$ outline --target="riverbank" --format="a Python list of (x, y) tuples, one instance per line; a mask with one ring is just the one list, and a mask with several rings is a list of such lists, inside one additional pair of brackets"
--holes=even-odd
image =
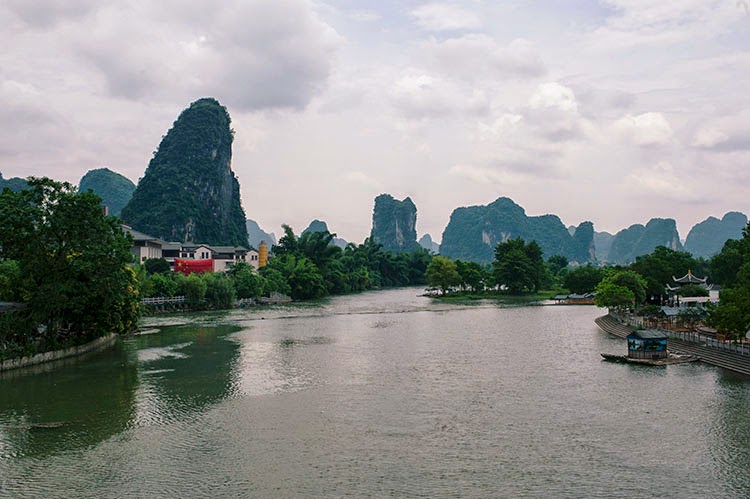
[(534, 293), (519, 295), (512, 295), (499, 293), (495, 291), (476, 292), (466, 291), (462, 291), (452, 292), (445, 295), (424, 295), (438, 300), (448, 302), (463, 302), (483, 300), (497, 301), (502, 303), (522, 305), (527, 304), (533, 304), (546, 301), (551, 300), (558, 294), (559, 290), (545, 290)]
[(50, 362), (72, 357), (105, 349), (113, 345), (117, 339), (117, 335), (113, 333), (99, 338), (85, 344), (58, 350), (35, 354), (36, 355), (10, 359), (0, 362), (0, 372), (22, 368)]
[[(750, 376), (750, 356), (744, 355), (707, 346), (701, 343), (689, 341), (676, 337), (671, 331), (665, 331), (669, 336), (669, 349), (682, 354), (697, 356), (703, 362), (718, 367), (724, 368), (743, 375)], [(596, 325), (605, 332), (624, 339), (636, 329), (622, 323), (612, 315), (608, 314), (595, 319)]]

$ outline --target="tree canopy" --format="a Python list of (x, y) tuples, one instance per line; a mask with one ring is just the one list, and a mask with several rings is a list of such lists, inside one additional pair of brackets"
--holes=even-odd
[(540, 288), (544, 269), (544, 263), (542, 257), (542, 250), (536, 242), (525, 243), (522, 239), (516, 238), (497, 244), (495, 251), (495, 258), (493, 266), (496, 282), (507, 287), (508, 292), (512, 294), (520, 294), (524, 292), (534, 292)]
[(16, 292), (27, 305), (31, 323), (44, 325), (46, 331), (40, 341), (48, 346), (87, 341), (103, 334), (128, 332), (136, 327), (139, 311), (135, 276), (128, 264), (132, 261), (131, 240), (122, 230), (114, 217), (106, 217), (100, 205), (101, 199), (91, 192), (77, 193), (74, 186), (44, 178), (32, 178), (28, 180), (29, 188), (16, 193), (6, 189), (0, 196), (0, 258), (17, 262), (21, 277)]

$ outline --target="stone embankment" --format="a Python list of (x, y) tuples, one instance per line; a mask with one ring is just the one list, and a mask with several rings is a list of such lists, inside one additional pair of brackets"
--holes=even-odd
[[(713, 347), (706, 346), (700, 343), (687, 341), (674, 337), (670, 337), (669, 342), (669, 349), (679, 353), (693, 355), (699, 357), (702, 362), (749, 376), (750, 376), (750, 356), (744, 355), (738, 353), (726, 351)], [(620, 322), (611, 315), (607, 315), (595, 319), (595, 323), (604, 331), (608, 333), (625, 339), (634, 329)]]
[(36, 355), (7, 360), (0, 362), (0, 372), (45, 363), (100, 350), (107, 348), (114, 344), (117, 340), (117, 334), (112, 334), (98, 338), (88, 343), (81, 345), (59, 350), (36, 354)]

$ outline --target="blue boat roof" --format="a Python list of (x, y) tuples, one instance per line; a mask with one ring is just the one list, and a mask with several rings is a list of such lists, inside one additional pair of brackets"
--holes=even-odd
[(637, 330), (633, 332), (626, 337), (629, 339), (659, 339), (659, 340), (668, 338), (667, 334), (661, 331), (653, 329), (646, 329), (644, 330)]

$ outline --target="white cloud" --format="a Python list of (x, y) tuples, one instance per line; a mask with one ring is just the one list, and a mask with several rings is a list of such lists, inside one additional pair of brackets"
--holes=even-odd
[(639, 169), (630, 174), (627, 178), (629, 184), (639, 191), (645, 191), (649, 194), (657, 194), (665, 198), (676, 199), (685, 201), (697, 199), (694, 191), (677, 171), (671, 163), (663, 161), (648, 169)]
[(523, 116), (519, 114), (508, 113), (504, 113), (489, 124), (479, 122), (477, 126), (480, 140), (494, 140), (516, 129), (521, 121), (523, 120)]
[(371, 187), (379, 188), (383, 185), (379, 181), (362, 171), (352, 171), (345, 174), (344, 179), (348, 182), (364, 186)]
[(426, 57), (434, 61), (437, 68), (447, 74), (451, 74), (460, 79), (475, 80), (482, 78), (504, 79), (509, 78), (528, 79), (540, 76), (546, 73), (546, 68), (539, 53), (533, 44), (527, 40), (521, 39), (516, 39), (506, 46), (499, 45), (493, 38), (484, 34), (468, 34), (463, 36), (449, 39), (442, 41), (430, 40), (425, 48)]
[(524, 176), (517, 173), (504, 171), (488, 167), (483, 167), (465, 164), (459, 164), (450, 168), (449, 175), (460, 178), (467, 179), (475, 183), (480, 184), (502, 185), (505, 184), (518, 184), (523, 181)]
[(485, 114), (489, 108), (489, 100), (487, 96), (481, 89), (462, 86), (454, 82), (441, 77), (415, 72), (408, 72), (393, 84), (390, 95), (392, 104), (404, 114), (409, 119), (421, 119), (442, 117), (452, 115), (478, 115)]
[(731, 138), (719, 128), (705, 127), (698, 130), (693, 137), (692, 145), (695, 147), (708, 148), (712, 148), (726, 142)]
[(444, 3), (429, 3), (421, 6), (413, 10), (411, 14), (417, 20), (417, 24), (423, 29), (431, 31), (452, 31), (474, 29), (481, 27), (481, 21), (477, 13), (452, 4)]
[(360, 22), (376, 22), (381, 20), (382, 18), (378, 13), (372, 10), (356, 10), (349, 13), (349, 18), (355, 21)]
[(529, 105), (532, 109), (555, 108), (565, 111), (577, 111), (578, 106), (573, 91), (567, 87), (555, 82), (549, 82), (540, 84), (532, 95), (529, 101)]
[(669, 144), (673, 139), (674, 134), (672, 128), (667, 120), (662, 113), (656, 112), (648, 112), (637, 115), (627, 115), (619, 119), (613, 123), (612, 129), (616, 136), (639, 146), (656, 146)]

